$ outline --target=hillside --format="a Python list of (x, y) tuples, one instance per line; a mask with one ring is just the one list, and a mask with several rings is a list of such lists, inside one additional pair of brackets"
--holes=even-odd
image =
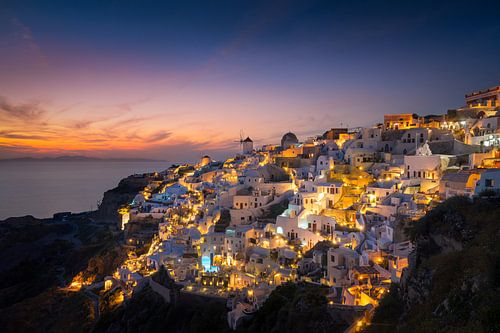
[(139, 189), (147, 184), (147, 178), (130, 177), (121, 181), (116, 188), (106, 192), (98, 212), (74, 214), (63, 219), (37, 219), (31, 216), (10, 218), (0, 222), (0, 249), (2, 253), (0, 260), (0, 324), (5, 332), (31, 331), (36, 332), (85, 332), (89, 331), (95, 318), (89, 299), (81, 292), (69, 292), (61, 288), (76, 280), (90, 282), (103, 279), (105, 275), (110, 275), (124, 261), (126, 252), (121, 248), (121, 233), (114, 232), (117, 222), (116, 209), (133, 198)]
[(414, 259), (399, 286), (395, 285), (375, 312), (372, 325), (366, 332), (496, 332), (500, 331), (500, 247), (500, 202), (481, 199), (471, 201), (463, 197), (454, 197), (439, 205), (420, 220), (412, 223), (407, 231), (412, 240), (416, 242), (417, 248)]
[[(168, 304), (148, 286), (135, 294), (131, 299), (117, 307), (105, 310), (94, 329), (94, 332), (193, 332), (231, 332), (227, 324), (225, 300), (178, 292), (174, 302)], [(179, 290), (181, 286), (176, 286), (172, 279), (168, 277), (164, 270), (160, 270), (151, 277), (156, 281), (165, 286)]]
[(238, 330), (238, 332), (246, 333), (271, 332), (342, 332), (354, 321), (362, 314), (351, 311), (344, 311), (328, 306), (326, 295), (328, 292), (328, 288), (304, 283), (294, 284), (289, 284), (285, 284), (276, 288), (251, 320), (243, 324)]

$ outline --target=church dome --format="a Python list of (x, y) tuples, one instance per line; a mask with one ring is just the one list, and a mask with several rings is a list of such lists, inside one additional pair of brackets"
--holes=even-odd
[(290, 146), (291, 145), (296, 144), (299, 142), (297, 137), (294, 133), (290, 132), (289, 132), (284, 135), (283, 136), (281, 140), (281, 146), (284, 148), (286, 148)]
[(208, 155), (204, 155), (201, 159), (199, 164), (201, 165), (199, 166), (203, 166), (207, 165), (211, 163), (211, 159)]

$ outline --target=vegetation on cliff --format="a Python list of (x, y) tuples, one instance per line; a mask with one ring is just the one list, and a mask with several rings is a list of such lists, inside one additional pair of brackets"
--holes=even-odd
[(289, 203), (287, 199), (284, 200), (278, 203), (271, 205), (264, 213), (261, 217), (261, 219), (265, 219), (273, 223), (276, 221), (277, 216), (281, 215), (288, 207), (288, 203)]
[(91, 301), (81, 292), (69, 292), (53, 288), (39, 294), (34, 297), (25, 299), (9, 307), (0, 309), (0, 323), (2, 328), (2, 332), (71, 332), (77, 333), (90, 332), (95, 315)]
[(470, 200), (464, 197), (454, 197), (439, 205), (420, 220), (412, 223), (408, 230), (408, 234), (417, 245), (416, 258), (402, 278), (401, 284), (394, 287), (375, 312), (372, 325), (367, 332), (496, 332), (500, 331), (500, 247), (500, 202), (496, 200), (482, 199)]
[(30, 217), (8, 219), (0, 223), (0, 239), (5, 246), (0, 261), (0, 324), (5, 332), (34, 331), (64, 331), (63, 327), (71, 328), (75, 320), (81, 322), (74, 331), (88, 331), (94, 317), (93, 309), (86, 304), (90, 301), (82, 292), (69, 292), (59, 288), (75, 281), (90, 283), (112, 273), (121, 258), (118, 244), (107, 227), (98, 224), (82, 216), (76, 216), (65, 221), (41, 220)]
[(320, 286), (302, 283), (298, 284), (289, 283), (278, 287), (274, 290), (252, 320), (242, 325), (238, 330), (238, 332), (318, 332), (342, 332), (347, 328), (357, 315), (352, 312), (340, 311), (330, 306), (329, 308), (326, 296), (328, 288)]

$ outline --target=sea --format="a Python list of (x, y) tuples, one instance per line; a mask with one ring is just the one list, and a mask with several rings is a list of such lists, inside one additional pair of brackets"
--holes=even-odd
[(53, 213), (69, 211), (75, 213), (97, 209), (97, 204), (102, 198), (104, 192), (116, 186), (121, 179), (133, 174), (166, 170), (173, 163), (157, 161), (109, 161), (105, 160), (73, 161), (52, 161), (48, 160), (34, 161), (20, 160), (22, 161), (0, 161), (0, 220), (15, 216), (31, 215), (38, 218), (52, 217)]

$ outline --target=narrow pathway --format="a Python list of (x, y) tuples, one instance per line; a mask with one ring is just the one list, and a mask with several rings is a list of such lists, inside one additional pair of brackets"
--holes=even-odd
[(92, 300), (94, 307), (94, 312), (95, 316), (94, 321), (94, 325), (97, 323), (100, 318), (99, 300), (99, 296), (88, 290), (83, 290), (83, 293)]

